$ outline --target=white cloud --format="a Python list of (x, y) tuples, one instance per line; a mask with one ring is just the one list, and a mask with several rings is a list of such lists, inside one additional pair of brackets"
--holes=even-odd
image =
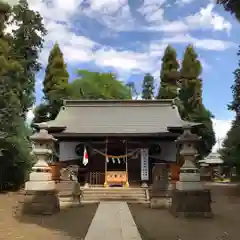
[(163, 4), (166, 3), (166, 0), (145, 0), (141, 6), (138, 10), (145, 18), (145, 20), (149, 23), (158, 23), (164, 20), (163, 16), (164, 12)]
[(178, 6), (183, 6), (187, 4), (193, 3), (193, 2), (197, 0), (176, 0), (175, 4), (180, 5)]
[(217, 13), (213, 11), (215, 5), (211, 3), (204, 8), (201, 8), (200, 11), (193, 15), (186, 17), (185, 20), (186, 23), (190, 29), (198, 28), (207, 29), (211, 29), (211, 28), (217, 31), (221, 31), (225, 30), (228, 32), (231, 30), (232, 26), (230, 22), (224, 19), (225, 18), (221, 16)]
[(190, 15), (185, 17), (180, 20), (169, 21), (165, 19), (164, 21), (161, 16), (162, 21), (155, 24), (151, 24), (143, 29), (153, 31), (174, 32), (187, 32), (189, 31), (203, 29), (203, 30), (226, 31), (229, 33), (233, 25), (218, 13), (213, 11), (214, 9), (214, 4), (210, 3), (205, 8), (201, 8), (200, 11), (195, 13), (196, 14)]
[(119, 10), (120, 7), (122, 7), (127, 4), (127, 1), (125, 0), (101, 0), (103, 1), (96, 0), (95, 0), (88, 1), (89, 5), (90, 5), (89, 8), (94, 11), (97, 11), (109, 14), (112, 13), (114, 13)]
[(99, 65), (106, 66), (110, 66), (116, 68), (120, 68), (124, 70), (142, 68), (140, 67), (144, 67), (146, 68), (147, 67), (143, 65), (146, 60), (147, 56), (148, 55), (139, 53), (128, 51), (117, 51), (113, 49), (106, 50), (102, 49), (101, 49), (97, 51), (96, 51), (95, 55), (96, 63)]
[(179, 34), (177, 35), (163, 38), (162, 42), (164, 43), (175, 44), (173, 43), (188, 44), (192, 44), (196, 46), (198, 48), (208, 50), (222, 51), (232, 47), (234, 47), (237, 45), (233, 43), (232, 42), (220, 40), (212, 39), (201, 39), (195, 38), (191, 36), (188, 34)]
[(40, 12), (45, 21), (57, 21), (68, 22), (72, 15), (77, 12), (79, 6), (83, 0), (67, 0), (69, 1), (59, 0), (42, 1), (36, 0), (29, 0), (29, 7), (34, 10)]
[(53, 6), (58, 9), (61, 9), (65, 11), (65, 12), (72, 13), (76, 11), (77, 10), (77, 6), (81, 4), (84, 1), (82, 0), (67, 0), (69, 1), (63, 0), (57, 0)]
[(217, 142), (214, 146), (212, 150), (214, 152), (216, 152), (222, 145), (223, 141), (225, 138), (227, 133), (231, 127), (231, 124), (232, 120), (227, 120), (213, 119), (213, 126), (215, 133)]
[(148, 27), (147, 26), (147, 30), (154, 31), (161, 31), (171, 33), (183, 32), (187, 32), (189, 29), (187, 25), (182, 21), (167, 21), (165, 20), (163, 24), (157, 25), (152, 25)]
[(120, 31), (128, 31), (134, 29), (135, 22), (132, 16), (129, 5), (128, 4), (128, 0), (91, 0), (93, 1), (88, 1), (89, 6), (81, 9), (81, 13), (84, 14), (89, 17), (93, 18), (110, 29), (111, 29), (117, 32)]
[(45, 38), (45, 48), (41, 55), (42, 62), (46, 62), (49, 54), (49, 52), (55, 42), (58, 42), (61, 47), (61, 49), (64, 53), (64, 58), (65, 56), (66, 61), (71, 62), (84, 62), (91, 61), (93, 58), (92, 53), (93, 55), (93, 48), (99, 45), (95, 42), (83, 36), (76, 35), (76, 34), (69, 29), (67, 25), (60, 24), (53, 21), (49, 21), (46, 25), (46, 29), (47, 28), (49, 33), (48, 34)]

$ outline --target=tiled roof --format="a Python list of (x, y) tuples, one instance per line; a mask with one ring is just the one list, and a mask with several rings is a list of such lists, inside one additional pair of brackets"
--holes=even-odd
[(63, 133), (95, 134), (144, 134), (168, 132), (168, 129), (172, 127), (181, 127), (188, 124), (193, 125), (195, 124), (183, 121), (180, 117), (177, 107), (173, 105), (173, 100), (66, 100), (64, 105), (55, 120), (47, 122), (48, 128), (64, 128)]

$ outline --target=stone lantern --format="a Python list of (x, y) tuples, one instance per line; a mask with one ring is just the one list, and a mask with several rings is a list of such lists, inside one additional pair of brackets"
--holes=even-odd
[(56, 183), (52, 180), (52, 176), (51, 169), (47, 162), (51, 159), (52, 153), (52, 148), (55, 140), (52, 135), (48, 134), (45, 124), (40, 124), (40, 131), (31, 136), (30, 138), (33, 142), (33, 154), (36, 156), (37, 160), (36, 164), (32, 168), (32, 172), (30, 173), (29, 180), (25, 184), (25, 193), (24, 200), (22, 203), (22, 213), (50, 214), (56, 213), (60, 210), (58, 197), (56, 189)]
[(195, 166), (197, 152), (196, 145), (200, 138), (196, 134), (192, 134), (190, 126), (185, 126), (183, 134), (178, 138), (176, 142), (180, 146), (180, 150), (179, 154), (183, 157), (184, 163), (180, 170), (179, 180), (176, 184), (176, 188), (172, 192), (172, 202), (170, 210), (174, 216), (195, 216), (208, 217), (212, 216), (211, 205), (211, 195), (210, 190), (204, 189), (203, 183), (201, 183), (199, 169)]
[(199, 135), (193, 134), (191, 132), (191, 128), (187, 126), (186, 126), (182, 135), (177, 139), (176, 143), (180, 146), (180, 150), (179, 154), (183, 157), (184, 161), (184, 163), (180, 169), (179, 181), (176, 184), (176, 188), (180, 190), (203, 189), (203, 185), (200, 181), (200, 176), (199, 169), (197, 168), (195, 163), (198, 152), (196, 148), (197, 141), (198, 143), (200, 139), (201, 138), (197, 136)]

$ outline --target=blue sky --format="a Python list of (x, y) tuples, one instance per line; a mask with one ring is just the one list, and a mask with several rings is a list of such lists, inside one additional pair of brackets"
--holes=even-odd
[[(161, 58), (166, 45), (170, 44), (176, 48), (179, 60), (181, 61), (185, 47), (190, 43), (194, 45), (203, 65), (203, 97), (205, 105), (213, 114), (219, 129), (224, 132), (218, 122), (224, 123), (226, 129), (234, 115), (225, 107), (232, 100), (231, 87), (233, 80), (233, 72), (237, 65), (238, 59), (236, 54), (240, 38), (239, 34), (240, 24), (228, 13), (223, 10), (221, 6), (216, 6), (213, 0), (96, 0), (50, 0), (46, 1), (34, 0), (28, 0), (31, 8), (39, 11), (43, 17), (45, 25), (49, 32), (46, 38), (44, 49), (41, 55), (41, 61), (46, 64), (49, 52), (54, 42), (58, 41), (64, 54), (70, 75), (73, 80), (77, 68), (101, 71), (114, 71), (122, 81), (134, 81), (139, 89), (144, 74), (148, 72), (155, 76), (157, 86), (159, 82), (159, 74), (161, 66)], [(44, 75), (44, 70), (37, 75), (36, 92), (37, 103), (42, 98), (42, 82)]]

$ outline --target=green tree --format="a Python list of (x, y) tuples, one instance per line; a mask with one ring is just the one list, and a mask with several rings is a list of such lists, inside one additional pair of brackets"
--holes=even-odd
[[(236, 115), (231, 127), (225, 139), (224, 140), (222, 149), (220, 151), (222, 158), (225, 162), (230, 164), (231, 165), (236, 165), (237, 171), (240, 176), (240, 158), (239, 160), (240, 152), (240, 60), (239, 60), (237, 69), (234, 72), (234, 83), (232, 86), (232, 90), (233, 98), (232, 102), (228, 105), (229, 110), (234, 111)], [(238, 56), (240, 56), (240, 47), (238, 51)]]
[(34, 110), (34, 117), (32, 121), (33, 123), (37, 123), (46, 122), (50, 120), (50, 106), (45, 102), (43, 102), (39, 104)]
[(50, 53), (48, 60), (48, 64), (45, 71), (45, 77), (43, 82), (44, 88), (43, 88), (45, 104), (44, 102), (41, 106), (42, 111), (43, 109), (43, 105), (48, 106), (49, 115), (49, 119), (52, 120), (56, 117), (62, 104), (62, 102), (63, 98), (67, 98), (68, 94), (69, 82), (68, 84), (69, 78), (69, 72), (68, 74), (66, 63), (65, 65), (63, 54), (58, 44), (56, 43)]
[(229, 166), (236, 166), (237, 174), (240, 175), (240, 162), (239, 158), (240, 154), (240, 123), (239, 119), (235, 119), (232, 123), (231, 127), (226, 136), (226, 137), (223, 142), (222, 147), (219, 152), (224, 162)]
[(136, 88), (135, 83), (132, 81), (130, 81), (126, 83), (126, 87), (130, 89), (131, 94), (132, 98), (137, 97), (138, 96), (138, 92)]
[(130, 88), (116, 78), (116, 76), (112, 73), (106, 73), (92, 72), (84, 70), (78, 70), (78, 79), (74, 80), (70, 85), (70, 94), (71, 98), (76, 99), (80, 99), (78, 98), (85, 99), (132, 99), (131, 90)]
[(192, 45), (189, 45), (186, 49), (184, 55), (180, 72), (181, 89), (179, 94), (180, 104), (179, 108), (182, 119), (198, 123), (202, 123), (202, 126), (197, 128), (196, 132), (202, 139), (199, 147), (200, 152), (200, 156), (203, 157), (210, 153), (211, 150), (216, 141), (211, 118), (213, 117), (210, 111), (206, 109), (203, 103), (202, 98), (202, 81), (200, 78), (202, 71), (202, 67), (197, 55)]
[(176, 98), (177, 94), (179, 75), (179, 64), (177, 59), (177, 55), (175, 49), (170, 46), (168, 46), (165, 50), (162, 60), (161, 70), (160, 75), (160, 80), (161, 80), (158, 94), (157, 95), (157, 99), (172, 99)]
[(27, 138), (27, 133), (24, 119), (21, 113), (21, 103), (19, 99), (21, 89), (17, 80), (22, 76), (23, 68), (21, 64), (15, 60), (11, 53), (12, 53), (8, 38), (4, 33), (5, 26), (10, 12), (10, 6), (0, 2), (0, 119), (0, 131), (4, 137), (0, 139), (3, 156), (1, 156), (0, 167), (0, 190), (5, 190), (19, 187), (24, 182), (26, 171), (28, 168), (31, 161), (29, 142)]
[(34, 94), (35, 90), (35, 74), (41, 69), (41, 65), (39, 61), (39, 54), (43, 46), (44, 39), (42, 38), (46, 35), (46, 30), (43, 24), (43, 20), (39, 12), (34, 11), (29, 9), (28, 5), (27, 0), (19, 0), (18, 4), (12, 8), (12, 19), (11, 24), (15, 24), (17, 28), (13, 32), (13, 36), (12, 40), (11, 45), (12, 54), (17, 61), (22, 65), (23, 69), (22, 76), (17, 79), (20, 84), (21, 89), (20, 94), (20, 98), (23, 115), (25, 115), (27, 111), (33, 104), (35, 100)]
[(154, 95), (154, 77), (148, 73), (148, 74), (145, 75), (144, 78), (142, 85), (142, 99), (153, 99)]
[(232, 14), (240, 21), (240, 1), (238, 0), (217, 0), (217, 4), (219, 4), (223, 5), (224, 9)]

